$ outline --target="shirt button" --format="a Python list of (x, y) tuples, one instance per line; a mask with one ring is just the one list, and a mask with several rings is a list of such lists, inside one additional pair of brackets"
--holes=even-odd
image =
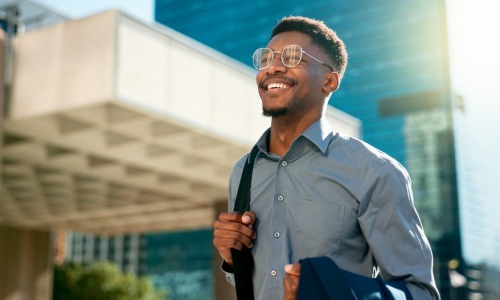
[(273, 270), (270, 272), (271, 276), (275, 277), (277, 275), (277, 271), (275, 270)]
[(275, 232), (274, 235), (275, 238), (279, 238), (280, 237), (280, 233), (279, 232)]
[(286, 167), (287, 165), (287, 161), (282, 161), (282, 163), (281, 163), (283, 167)]
[(284, 198), (282, 195), (279, 195), (277, 198), (278, 201), (281, 202), (285, 199)]

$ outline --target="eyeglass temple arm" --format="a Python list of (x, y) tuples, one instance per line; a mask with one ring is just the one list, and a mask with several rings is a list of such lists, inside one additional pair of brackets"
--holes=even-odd
[(302, 50), (302, 53), (306, 54), (306, 55), (320, 63), (328, 67), (331, 71), (332, 72), (334, 72), (332, 67), (320, 60), (314, 57), (308, 53)]

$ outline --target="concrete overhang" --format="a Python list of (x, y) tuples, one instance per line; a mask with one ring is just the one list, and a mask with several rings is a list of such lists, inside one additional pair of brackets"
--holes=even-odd
[[(227, 200), (227, 181), (234, 162), (244, 155), (269, 124), (269, 120), (261, 116), (260, 100), (255, 87), (255, 72), (248, 67), (178, 33), (159, 25), (146, 25), (116, 11), (110, 11), (84, 19), (70, 21), (32, 31), (15, 38), (14, 74), (10, 110), (4, 125), (4, 143), (1, 153), (3, 162), (0, 207), (0, 223), (47, 230), (60, 228), (103, 234), (211, 227), (215, 216), (214, 203)], [(330, 108), (329, 115), (343, 131), (359, 136), (359, 121)]]
[(8, 7), (13, 7), (17, 8), (19, 13), (18, 18), (18, 32), (26, 32), (40, 27), (54, 24), (71, 19), (68, 16), (48, 8), (44, 4), (37, 1), (25, 0), (0, 0), (0, 19), (6, 20), (7, 14)]

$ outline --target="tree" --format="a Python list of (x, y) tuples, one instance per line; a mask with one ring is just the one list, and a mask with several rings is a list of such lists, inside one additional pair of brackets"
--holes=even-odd
[(160, 291), (155, 289), (149, 279), (137, 277), (131, 274), (123, 273), (112, 263), (95, 263), (87, 267), (71, 264), (56, 266), (54, 274), (54, 279), (53, 300), (66, 300), (68, 299), (77, 300), (162, 300), (166, 299), (164, 291)]

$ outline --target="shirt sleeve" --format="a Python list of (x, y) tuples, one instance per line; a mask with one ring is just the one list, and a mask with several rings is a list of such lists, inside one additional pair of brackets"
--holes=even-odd
[(221, 265), (221, 269), (225, 274), (226, 281), (232, 285), (235, 286), (235, 282), (233, 268), (230, 266), (224, 261), (222, 261)]
[[(234, 204), (238, 187), (246, 157), (249, 155), (246, 155), (238, 161), (233, 168), (229, 181), (228, 194), (228, 211), (234, 211)], [(223, 260), (221, 264), (221, 269), (225, 274), (226, 281), (230, 283), (231, 285), (235, 286), (235, 282), (234, 275), (232, 267), (225, 263)]]
[(435, 283), (432, 271), (433, 258), (430, 246), (423, 229), (420, 219), (414, 206), (410, 178), (407, 172), (401, 165), (394, 161), (387, 160), (378, 170), (374, 170), (373, 174), (367, 174), (366, 180), (361, 188), (364, 196), (360, 201), (360, 205), (358, 213), (358, 218), (361, 229), (373, 254), (380, 271), (381, 278), (385, 281), (403, 280), (414, 299), (440, 299)]

